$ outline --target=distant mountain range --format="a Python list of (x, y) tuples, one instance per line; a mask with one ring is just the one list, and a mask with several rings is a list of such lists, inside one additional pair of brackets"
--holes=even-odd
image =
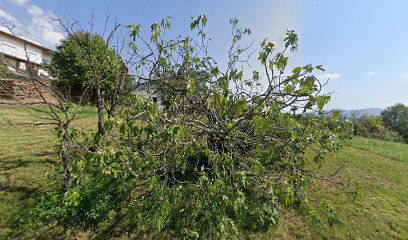
[(384, 109), (378, 108), (364, 108), (366, 109), (349, 110), (337, 109), (335, 110), (341, 111), (343, 116), (348, 117), (350, 117), (354, 115), (360, 116), (364, 115), (375, 116), (380, 116), (381, 112), (385, 110)]

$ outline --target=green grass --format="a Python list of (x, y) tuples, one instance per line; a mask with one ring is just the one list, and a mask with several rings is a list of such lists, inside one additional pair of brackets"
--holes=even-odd
[[(13, 219), (24, 212), (26, 207), (32, 200), (32, 195), (36, 192), (46, 188), (46, 173), (52, 168), (55, 163), (55, 158), (53, 145), (54, 141), (51, 126), (41, 126), (25, 125), (25, 123), (32, 122), (37, 119), (38, 113), (25, 107), (13, 106), (0, 106), (0, 239), (5, 239), (7, 234), (15, 231), (14, 227), (7, 224), (10, 219)], [(92, 128), (94, 120), (95, 112), (90, 109), (86, 109), (81, 115), (81, 119), (75, 124), (85, 128)], [(17, 125), (9, 125), (14, 122)]]
[(283, 216), (283, 220), (277, 229), (265, 235), (260, 236), (260, 239), (374, 239), (408, 239), (408, 145), (371, 139), (356, 137), (347, 144), (348, 146), (342, 149), (333, 160), (327, 162), (320, 171), (329, 174), (344, 166), (339, 174), (341, 179), (353, 179), (359, 183), (362, 188), (361, 200), (355, 201), (352, 195), (330, 185), (322, 185), (324, 193), (316, 195), (321, 199), (326, 199), (335, 209), (341, 222), (333, 227), (321, 225), (313, 225), (304, 221), (298, 214), (291, 212)]
[[(408, 145), (383, 141), (379, 140), (356, 137), (348, 143), (346, 147), (339, 152), (334, 159), (329, 161), (319, 171), (323, 173), (333, 173), (340, 167), (344, 165), (338, 176), (343, 180), (352, 178), (359, 182), (363, 190), (361, 201), (354, 201), (353, 196), (327, 184), (321, 185), (322, 192), (316, 194), (316, 198), (325, 199), (335, 208), (341, 222), (333, 227), (325, 225), (314, 225), (303, 219), (297, 212), (292, 210), (285, 213), (279, 225), (268, 232), (254, 237), (260, 239), (408, 239)], [(92, 232), (80, 232), (76, 231), (60, 232), (61, 229), (50, 229), (46, 228), (41, 230), (16, 229), (8, 221), (24, 213), (32, 200), (32, 194), (47, 187), (45, 174), (55, 164), (54, 159), (53, 139), (50, 127), (36, 127), (24, 125), (17, 125), (11, 126), (6, 123), (10, 121), (23, 123), (34, 119), (33, 112), (21, 107), (10, 107), (0, 106), (0, 239), (4, 239), (12, 233), (27, 231), (22, 235), (13, 235), (15, 239), (52, 239), (58, 237), (62, 239), (88, 239), (96, 235)], [(89, 108), (82, 116), (77, 125), (86, 128), (95, 128), (95, 111)]]
[(408, 157), (407, 144), (390, 142), (382, 140), (376, 139), (370, 139), (359, 137), (355, 137), (347, 144), (350, 146), (355, 148), (372, 152), (391, 159), (403, 162), (408, 163)]

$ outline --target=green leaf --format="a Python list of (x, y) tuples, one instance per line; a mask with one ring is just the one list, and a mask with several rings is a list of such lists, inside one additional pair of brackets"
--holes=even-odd
[(256, 117), (253, 121), (253, 122), (255, 129), (255, 134), (259, 133), (260, 132), (268, 125), (268, 121), (265, 118), (261, 117)]
[(330, 96), (319, 96), (317, 99), (317, 103), (319, 111), (321, 111), (326, 103), (330, 100)]
[(245, 107), (246, 101), (243, 99), (241, 99), (237, 101), (234, 105), (232, 109), (232, 111), (235, 115), (239, 116), (242, 112), (243, 108)]
[(315, 86), (315, 82), (316, 78), (314, 76), (310, 76), (308, 77), (303, 81), (302, 81), (300, 86), (302, 90), (308, 91), (313, 90)]
[(301, 73), (302, 69), (301, 67), (295, 67), (297, 68), (293, 69), (292, 73), (296, 74), (294, 75), (299, 75)]
[(317, 65), (316, 68), (317, 69), (321, 71), (325, 71), (325, 68), (324, 70), (323, 65)]

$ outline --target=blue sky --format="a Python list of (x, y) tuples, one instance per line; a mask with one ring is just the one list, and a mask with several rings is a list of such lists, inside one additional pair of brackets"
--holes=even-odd
[(50, 20), (51, 16), (57, 16), (68, 21), (77, 20), (86, 21), (94, 10), (97, 27), (102, 28), (105, 12), (110, 11), (112, 16), (125, 23), (138, 23), (147, 26), (165, 16), (172, 16), (175, 30), (182, 34), (188, 31), (190, 17), (205, 14), (209, 17), (208, 33), (213, 40), (212, 50), (216, 57), (222, 58), (221, 53), (225, 53), (228, 44), (230, 31), (228, 20), (237, 16), (241, 25), (252, 29), (255, 40), (259, 42), (266, 37), (274, 41), (280, 41), (286, 29), (294, 29), (299, 35), (299, 51), (291, 56), (294, 65), (315, 64), (323, 64), (327, 70), (324, 76), (332, 79), (327, 89), (334, 92), (329, 108), (353, 109), (371, 107), (384, 107), (400, 102), (408, 105), (408, 1), (404, 0), (208, 0), (84, 0), (0, 0), (0, 22), (6, 20), (16, 25), (16, 30), (27, 37), (47, 45), (55, 45), (62, 36), (57, 26)]

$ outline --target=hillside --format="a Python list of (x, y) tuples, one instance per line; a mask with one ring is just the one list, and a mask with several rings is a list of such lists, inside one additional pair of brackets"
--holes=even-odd
[(284, 239), (314, 239), (318, 238), (341, 239), (408, 239), (408, 211), (406, 207), (408, 203), (408, 180), (407, 176), (408, 166), (408, 145), (389, 142), (380, 140), (355, 137), (337, 154), (336, 158), (324, 165), (320, 171), (334, 173), (336, 169), (344, 165), (340, 175), (344, 178), (350, 177), (358, 181), (362, 189), (361, 199), (355, 201), (353, 197), (334, 187), (324, 186), (327, 192), (322, 196), (336, 209), (341, 222), (332, 228), (317, 226), (306, 223), (297, 214), (285, 216), (277, 232), (269, 236)]
[[(362, 189), (362, 196), (356, 200), (353, 196), (342, 191), (333, 186), (321, 185), (326, 190), (325, 194), (317, 193), (318, 199), (326, 199), (336, 209), (340, 222), (331, 228), (326, 225), (314, 225), (293, 211), (287, 212), (276, 229), (254, 237), (260, 239), (318, 239), (322, 238), (357, 239), (408, 239), (408, 180), (407, 176), (408, 168), (408, 145), (356, 137), (352, 140), (337, 154), (335, 158), (316, 171), (321, 171), (327, 173), (334, 173), (339, 167), (344, 166), (339, 174), (342, 179), (352, 178), (359, 182)], [(26, 212), (32, 202), (32, 194), (47, 187), (44, 182), (46, 171), (53, 167), (54, 161), (52, 138), (49, 127), (35, 127), (24, 125), (9, 126), (4, 120), (10, 120), (22, 122), (32, 119), (31, 113), (25, 109), (17, 107), (8, 107), (0, 106), (0, 133), (0, 217), (0, 239), (83, 239), (96, 238), (100, 239), (113, 238), (114, 231), (120, 231), (120, 225), (92, 232), (66, 231), (57, 227), (42, 228), (33, 230), (30, 226), (25, 224), (15, 225), (17, 223), (10, 220)], [(85, 128), (92, 128), (94, 121), (94, 113), (90, 111), (76, 124)]]
[(363, 115), (376, 116), (380, 116), (381, 112), (385, 111), (383, 110), (385, 109), (377, 108), (365, 108), (365, 109), (347, 110), (341, 109), (337, 109), (342, 112), (343, 116), (348, 117), (348, 118), (354, 116), (352, 115), (356, 115), (360, 116)]

